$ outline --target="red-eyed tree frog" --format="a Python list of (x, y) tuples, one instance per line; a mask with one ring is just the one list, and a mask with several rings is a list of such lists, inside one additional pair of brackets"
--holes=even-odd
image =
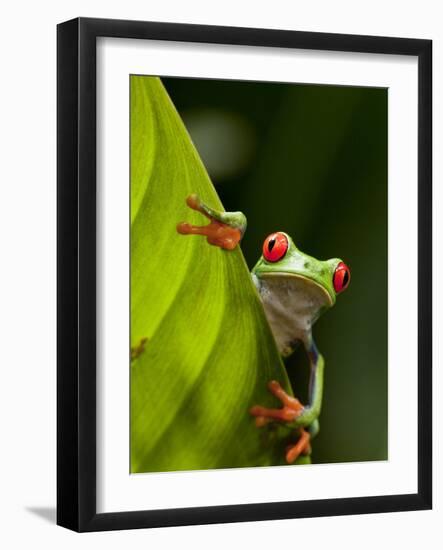
[[(303, 406), (298, 399), (286, 393), (277, 381), (269, 381), (268, 388), (282, 403), (282, 408), (268, 408), (257, 405), (250, 408), (250, 413), (255, 419), (256, 426), (261, 427), (272, 421), (285, 423), (298, 432), (297, 442), (286, 449), (286, 461), (292, 464), (300, 454), (309, 454), (311, 450), (310, 441), (319, 431), (318, 419), (322, 405), (324, 361), (313, 340), (312, 327), (314, 323), (323, 312), (335, 304), (336, 296), (345, 290), (350, 282), (350, 270), (342, 260), (337, 258), (321, 261), (301, 252), (286, 233), (278, 231), (268, 236), (264, 242), (262, 255), (252, 271), (251, 276), (262, 302), (266, 316), (279, 351), (283, 358), (290, 356), (300, 343), (304, 346), (310, 363), (309, 403)], [(246, 218), (242, 212), (219, 212), (207, 206), (194, 194), (187, 198), (188, 206), (206, 216), (211, 222), (205, 226), (196, 226), (183, 222), (178, 224), (177, 231), (182, 234), (204, 235), (209, 243), (227, 250), (234, 250), (246, 231)]]

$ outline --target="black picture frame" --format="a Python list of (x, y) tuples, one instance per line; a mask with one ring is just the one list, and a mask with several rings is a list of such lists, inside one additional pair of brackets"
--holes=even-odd
[[(80, 18), (58, 24), (57, 35), (58, 58), (57, 63), (57, 179), (58, 183), (57, 220), (58, 239), (57, 346), (57, 523), (72, 530), (91, 531), (278, 519), (430, 509), (432, 505), (432, 186), (432, 44), (431, 40), (350, 35), (150, 22)], [(109, 37), (288, 48), (417, 56), (418, 62), (418, 356), (418, 489), (416, 494), (220, 506), (112, 513), (96, 513), (96, 185), (96, 41), (97, 37)]]

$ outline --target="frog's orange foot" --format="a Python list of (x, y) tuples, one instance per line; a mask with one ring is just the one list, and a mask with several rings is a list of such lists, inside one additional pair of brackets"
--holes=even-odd
[(289, 423), (296, 419), (302, 412), (304, 407), (303, 406), (298, 399), (288, 394), (285, 391), (277, 381), (271, 381), (268, 385), (268, 390), (282, 402), (283, 407), (278, 409), (274, 408), (268, 408), (260, 406), (253, 406), (250, 410), (250, 414), (255, 417), (255, 422), (257, 427), (261, 427), (273, 421), (287, 422)]
[(289, 465), (296, 461), (301, 454), (305, 455), (309, 455), (311, 452), (310, 437), (311, 439), (310, 433), (303, 428), (300, 428), (300, 436), (297, 442), (293, 445), (289, 445), (286, 449), (286, 460)]
[(177, 225), (177, 232), (186, 235), (202, 235), (207, 237), (207, 242), (212, 245), (220, 247), (227, 250), (233, 250), (241, 240), (243, 233), (240, 228), (223, 221), (223, 217), (226, 217), (226, 213), (217, 212), (207, 206), (201, 201), (197, 195), (194, 194), (187, 197), (186, 202), (188, 206), (194, 210), (198, 211), (207, 217), (211, 222), (205, 226), (197, 226), (186, 222), (182, 222)]
[(212, 245), (220, 247), (227, 250), (233, 250), (241, 240), (241, 234), (239, 230), (233, 228), (226, 224), (212, 220), (207, 226), (197, 226), (184, 222), (179, 223), (177, 226), (178, 233), (183, 234), (203, 235), (207, 237), (207, 242)]

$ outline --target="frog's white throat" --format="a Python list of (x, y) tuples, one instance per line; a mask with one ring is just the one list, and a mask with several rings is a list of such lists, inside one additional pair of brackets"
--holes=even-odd
[(253, 280), (262, 301), (265, 312), (280, 353), (284, 356), (290, 355), (294, 350), (299, 342), (309, 343), (312, 326), (319, 316), (322, 309), (331, 305), (331, 299), (327, 291), (318, 284), (302, 276), (283, 273), (272, 273), (268, 274), (262, 274), (259, 279), (254, 273)]

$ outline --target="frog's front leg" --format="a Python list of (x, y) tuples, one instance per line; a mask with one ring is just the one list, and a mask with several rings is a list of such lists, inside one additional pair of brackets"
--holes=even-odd
[(177, 231), (181, 234), (189, 235), (190, 234), (206, 236), (209, 244), (217, 246), (227, 250), (233, 250), (240, 241), (243, 236), (246, 229), (246, 218), (242, 212), (223, 212), (215, 210), (203, 203), (197, 195), (194, 194), (187, 197), (186, 202), (189, 207), (201, 213), (209, 219), (210, 223), (205, 226), (196, 226), (183, 221), (177, 225)]
[(278, 382), (274, 381), (269, 383), (268, 388), (281, 402), (283, 406), (278, 409), (255, 406), (250, 409), (250, 414), (256, 417), (256, 426), (261, 427), (272, 421), (284, 422), (291, 428), (295, 428), (298, 438), (295, 444), (289, 446), (286, 450), (286, 459), (288, 463), (292, 463), (302, 454), (307, 454), (311, 453), (310, 441), (319, 431), (318, 417), (320, 413), (322, 400), (324, 361), (311, 337), (306, 345), (305, 343), (310, 363), (309, 405), (304, 406), (295, 398), (285, 392)]
[(323, 357), (318, 350), (311, 336), (307, 345), (305, 345), (310, 364), (309, 400), (309, 405), (305, 407), (299, 417), (297, 418), (296, 425), (305, 427), (310, 425), (317, 420), (320, 414), (321, 410), (323, 391), (324, 365), (325, 365)]
[[(259, 406), (255, 406), (250, 409), (251, 415), (255, 416), (255, 422), (257, 427), (261, 427), (271, 422), (276, 421), (286, 423), (291, 428), (303, 412), (304, 408), (298, 399), (286, 393), (285, 391), (277, 381), (274, 380), (268, 383), (268, 390), (279, 399), (283, 406), (280, 408), (270, 408)], [(302, 427), (297, 427), (295, 431), (297, 436), (297, 441), (293, 444), (288, 446), (286, 450), (286, 459), (288, 463), (292, 463), (302, 454), (308, 454), (311, 452), (310, 441), (311, 437), (309, 432)]]

